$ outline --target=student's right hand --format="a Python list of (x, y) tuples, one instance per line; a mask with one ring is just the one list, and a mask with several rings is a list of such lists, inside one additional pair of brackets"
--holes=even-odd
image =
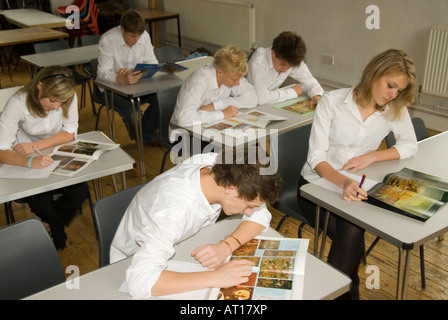
[(31, 161), (31, 168), (36, 169), (41, 169), (47, 167), (53, 163), (53, 161), (52, 157), (48, 156), (40, 156), (38, 157), (34, 157)]
[(240, 259), (238, 260), (233, 260), (225, 263), (219, 267), (212, 271), (210, 271), (214, 273), (213, 281), (214, 283), (212, 287), (225, 288), (238, 285), (244, 283), (248, 281), (252, 271), (252, 267), (254, 263), (248, 260)]
[(229, 106), (222, 111), (224, 115), (224, 119), (232, 118), (238, 114), (238, 108), (235, 106)]
[(125, 68), (119, 69), (116, 75), (116, 80), (119, 82), (123, 82), (127, 84), (134, 84), (138, 82), (142, 77), (143, 75), (141, 71), (135, 71)]

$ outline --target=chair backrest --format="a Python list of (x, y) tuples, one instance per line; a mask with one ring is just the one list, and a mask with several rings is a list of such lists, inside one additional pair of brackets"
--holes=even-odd
[(159, 113), (159, 142), (165, 147), (169, 149), (171, 145), (169, 137), (169, 128), (170, 122), (176, 103), (178, 94), (180, 90), (181, 86), (177, 86), (167, 89), (158, 91), (157, 94)]
[(56, 249), (49, 235), (39, 220), (30, 218), (6, 226), (0, 229), (0, 250), (1, 254), (0, 265), (0, 299), (20, 299), (65, 281), (65, 274)]
[(41, 53), (53, 51), (60, 50), (68, 49), (69, 47), (68, 43), (64, 40), (55, 40), (57, 41), (52, 41), (39, 43), (35, 43), (34, 46), (35, 53)]
[[(421, 118), (417, 117), (411, 118), (415, 133), (416, 135), (417, 141), (420, 141), (425, 139), (429, 137), (429, 135), (428, 131), (424, 122)], [(387, 147), (389, 148), (395, 145), (396, 141), (395, 137), (392, 131), (385, 137)]]
[(81, 37), (81, 44), (82, 46), (86, 46), (91, 45), (98, 44), (100, 39), (102, 35), (98, 34), (99, 35), (93, 34), (95, 35), (85, 35)]
[(99, 243), (99, 268), (110, 264), (110, 248), (114, 235), (129, 204), (135, 195), (145, 184), (141, 184), (121, 191), (99, 200), (93, 205), (93, 219)]
[(185, 60), (185, 58), (180, 47), (176, 46), (165, 46), (167, 47), (154, 48), (154, 53), (159, 63), (171, 62), (175, 62)]

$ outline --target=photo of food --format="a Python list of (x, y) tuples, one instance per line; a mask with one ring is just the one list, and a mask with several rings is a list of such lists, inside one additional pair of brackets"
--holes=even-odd
[(250, 300), (252, 297), (253, 292), (253, 288), (242, 286), (236, 286), (232, 287), (226, 288), (221, 289), (218, 295), (218, 300)]
[(260, 268), (259, 276), (265, 278), (289, 279), (293, 278), (294, 263), (294, 259), (289, 258), (277, 257), (271, 257), (267, 258), (263, 257), (261, 261)]

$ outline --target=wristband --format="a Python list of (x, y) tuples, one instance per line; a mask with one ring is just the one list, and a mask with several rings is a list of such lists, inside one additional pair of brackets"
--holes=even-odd
[(30, 158), (29, 156), (28, 163), (28, 168), (31, 169), (32, 169), (31, 164), (31, 162), (33, 158), (32, 155)]
[(239, 246), (242, 246), (241, 242), (235, 237), (233, 235), (229, 235), (226, 237), (231, 237), (232, 238), (238, 242)]
[(231, 255), (233, 251), (232, 250), (230, 245), (227, 241), (223, 240), (220, 241), (223, 242), (228, 246), (230, 253)]

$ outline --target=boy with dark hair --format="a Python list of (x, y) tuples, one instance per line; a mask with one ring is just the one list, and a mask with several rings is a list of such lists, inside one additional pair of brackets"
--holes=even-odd
[[(152, 64), (158, 64), (158, 60), (155, 56), (154, 51), (149, 34), (145, 29), (145, 24), (143, 19), (137, 11), (133, 10), (127, 10), (121, 15), (120, 25), (113, 28), (106, 32), (101, 38), (99, 44), (99, 52), (97, 74), (98, 79), (129, 84), (135, 84), (142, 78), (143, 74), (139, 71), (133, 71), (137, 63)], [(155, 137), (158, 126), (158, 106), (156, 94), (151, 94), (140, 98), (141, 104), (149, 103), (149, 106), (144, 113), (141, 120), (142, 121), (143, 143), (152, 143)], [(134, 117), (131, 103), (128, 99), (117, 94), (114, 94), (114, 108), (121, 116), (128, 131), (131, 140), (136, 140), (136, 132), (134, 122)], [(110, 102), (110, 92), (108, 98)]]
[[(312, 100), (312, 106), (315, 106), (323, 93), (323, 89), (318, 82), (312, 75), (304, 61), (306, 53), (306, 45), (302, 38), (293, 32), (288, 31), (284, 31), (275, 38), (270, 48), (260, 48), (255, 51), (249, 62), (249, 70), (247, 76), (248, 81), (254, 86), (258, 96), (258, 100), (259, 104), (271, 104), (295, 98), (303, 93), (307, 94)], [(282, 88), (279, 88), (289, 76), (300, 83), (298, 84)]]
[[(274, 202), (281, 187), (281, 179), (278, 173), (271, 175), (264, 175), (259, 173), (270, 164), (261, 164), (259, 160), (252, 164), (245, 155), (244, 163), (239, 157), (226, 158), (223, 154), (209, 153), (195, 155), (168, 171), (158, 176), (139, 191), (130, 204), (119, 226), (112, 243), (110, 255), (111, 263), (133, 255), (133, 261), (126, 274), (127, 287), (130, 295), (136, 298), (145, 298), (213, 287), (227, 287), (246, 282), (251, 271), (252, 262), (245, 260), (225, 262), (226, 258), (241, 245), (250, 240), (269, 227), (271, 216), (264, 202)], [(243, 214), (242, 222), (234, 232), (218, 243), (204, 245), (192, 251), (192, 256), (204, 267), (211, 269), (207, 272), (179, 273), (166, 270), (168, 261), (174, 253), (174, 245), (192, 236), (202, 228), (215, 222), (222, 211), (227, 215)]]

